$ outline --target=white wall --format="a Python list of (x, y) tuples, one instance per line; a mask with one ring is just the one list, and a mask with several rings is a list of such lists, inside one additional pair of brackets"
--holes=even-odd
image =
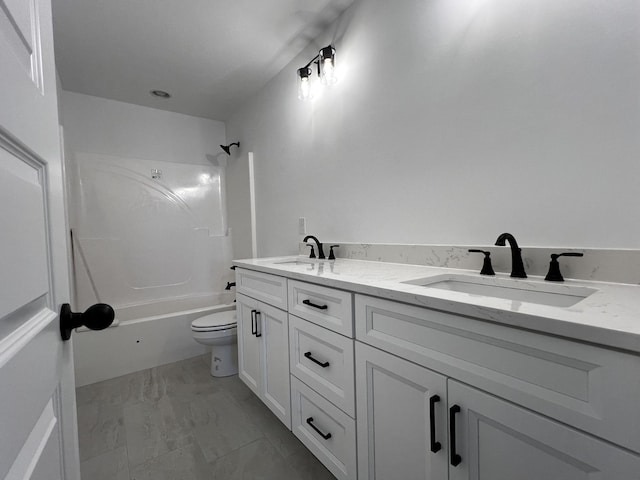
[[(640, 58), (638, 54), (640, 17), (637, 0), (401, 0), (365, 0), (356, 2), (307, 53), (293, 62), (227, 122), (228, 138), (241, 141), (242, 149), (228, 170), (229, 197), (245, 195), (246, 152), (255, 152), (259, 256), (297, 252), (297, 218), (307, 216), (308, 230), (326, 241), (470, 244), (492, 244), (500, 232), (512, 231), (524, 246), (640, 247), (640, 209), (637, 195), (640, 172)], [(334, 42), (342, 81), (309, 104), (296, 99), (295, 71), (313, 57), (318, 47)], [(249, 212), (243, 207), (232, 213), (231, 223), (246, 224)], [(237, 238), (236, 257), (250, 256), (246, 243)]]
[(165, 111), (72, 92), (64, 91), (61, 99), (62, 105), (62, 122), (65, 128), (66, 141), (73, 151), (78, 151), (144, 159), (208, 165), (209, 161), (205, 155), (223, 155), (219, 145), (225, 143), (225, 124), (222, 122)]

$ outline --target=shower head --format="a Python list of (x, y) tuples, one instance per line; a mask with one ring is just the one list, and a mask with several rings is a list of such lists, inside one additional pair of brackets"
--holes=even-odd
[(240, 143), (238, 142), (234, 142), (236, 143), (232, 143), (226, 146), (224, 145), (220, 145), (220, 146), (224, 151), (227, 155), (230, 155), (230, 148), (235, 145), (235, 146), (240, 147)]

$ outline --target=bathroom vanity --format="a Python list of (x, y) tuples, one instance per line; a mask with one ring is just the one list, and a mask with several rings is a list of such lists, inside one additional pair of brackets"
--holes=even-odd
[(471, 271), (343, 259), (327, 261), (288, 257), (235, 261), (238, 301), (239, 376), (338, 479), (426, 479), (537, 480), (549, 478), (566, 480), (592, 478), (619, 480), (640, 479), (640, 286), (574, 280), (555, 285), (538, 278), (518, 280), (501, 275), (488, 280)]

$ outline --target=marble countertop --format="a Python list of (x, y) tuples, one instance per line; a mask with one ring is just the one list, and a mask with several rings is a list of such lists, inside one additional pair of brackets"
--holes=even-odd
[[(236, 260), (232, 263), (239, 267), (326, 286), (430, 308), (516, 327), (640, 353), (640, 286), (636, 285), (586, 281), (545, 282), (543, 277), (533, 276), (527, 279), (512, 279), (506, 274), (498, 274), (494, 277), (481, 277), (477, 271), (382, 262), (345, 259), (322, 261), (293, 256)], [(570, 307), (558, 307), (426, 287), (402, 282), (438, 276), (444, 274), (462, 274), (481, 278), (485, 281), (507, 282), (544, 289), (552, 284), (554, 289), (586, 287), (597, 291)], [(305, 262), (301, 264), (287, 263), (296, 261)]]

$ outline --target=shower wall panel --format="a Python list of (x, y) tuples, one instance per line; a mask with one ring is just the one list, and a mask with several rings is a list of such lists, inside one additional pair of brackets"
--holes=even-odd
[(169, 298), (207, 297), (221, 291), (225, 280), (230, 276), (228, 268), (232, 257), (231, 242), (227, 226), (224, 184), (224, 168), (216, 165), (201, 165), (119, 157), (90, 153), (74, 152), (75, 179), (72, 205), (74, 209), (72, 223), (74, 268), (78, 308), (84, 308), (97, 301), (111, 303), (115, 308), (148, 303)]

